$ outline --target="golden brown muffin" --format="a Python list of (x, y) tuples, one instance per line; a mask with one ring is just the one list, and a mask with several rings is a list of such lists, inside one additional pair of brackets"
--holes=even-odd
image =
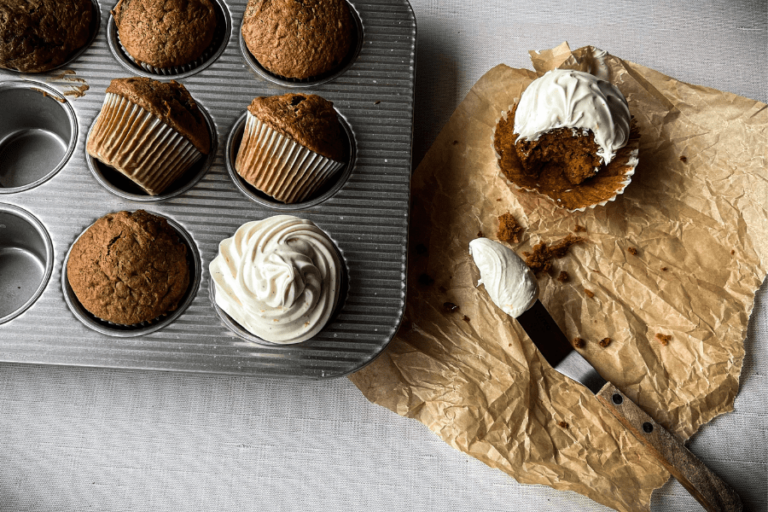
[(254, 98), (247, 110), (254, 116), (275, 130), (307, 148), (327, 158), (337, 161), (343, 161), (345, 156), (344, 133), (332, 103), (319, 96), (310, 94), (294, 94), (290, 93), (281, 96), (261, 97)]
[(165, 68), (182, 66), (199, 58), (212, 43), (216, 28), (216, 15), (211, 0), (120, 0), (112, 13), (117, 27), (121, 44), (137, 63), (145, 63), (158, 68)]
[(31, 73), (44, 72), (63, 64), (71, 55), (85, 45), (89, 38), (94, 5), (88, 0), (3, 0), (0, 4), (0, 67)]
[(102, 109), (88, 137), (86, 148), (89, 155), (120, 172), (140, 186), (148, 195), (159, 195), (195, 165), (202, 157), (210, 152), (211, 140), (204, 116), (186, 89), (177, 82), (164, 83), (146, 78), (114, 79), (108, 88)]
[(209, 154), (211, 141), (206, 122), (195, 101), (183, 85), (175, 81), (166, 83), (142, 77), (133, 77), (113, 80), (105, 92), (116, 94), (135, 104), (159, 118), (166, 124), (173, 128), (192, 143), (203, 154)]
[(242, 28), (242, 36), (249, 50), (262, 66), (272, 73), (288, 78), (305, 79), (321, 75), (338, 67), (349, 53), (353, 39), (353, 23), (346, 0), (250, 0), (245, 12)]
[(100, 319), (122, 325), (132, 325), (153, 320), (177, 308), (190, 283), (186, 246), (165, 219), (150, 214), (142, 210), (131, 213), (126, 211), (108, 214), (95, 222), (77, 241), (72, 248), (67, 265), (67, 279), (73, 291), (84, 308)]

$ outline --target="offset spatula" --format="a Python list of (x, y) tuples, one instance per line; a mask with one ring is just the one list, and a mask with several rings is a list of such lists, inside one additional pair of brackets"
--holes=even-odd
[[(538, 285), (535, 278), (517, 274), (530, 271), (514, 252), (502, 245), (485, 239), (478, 239), (483, 244), (477, 244), (474, 256), (486, 288), (494, 302), (506, 312), (516, 318), (549, 364), (558, 372), (585, 386), (596, 395), (598, 399), (692, 495), (708, 512), (743, 511), (739, 496), (731, 487), (710, 470), (674, 436), (656, 422), (610, 382), (606, 381), (584, 357), (576, 351), (538, 299)], [(478, 261), (478, 249), (485, 249), (484, 261)], [(505, 286), (513, 288), (511, 292)]]

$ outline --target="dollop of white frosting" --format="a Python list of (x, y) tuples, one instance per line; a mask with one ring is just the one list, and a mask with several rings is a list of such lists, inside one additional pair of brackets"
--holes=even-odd
[(548, 72), (531, 83), (522, 94), (515, 115), (514, 130), (523, 140), (536, 141), (543, 133), (560, 128), (570, 128), (586, 134), (587, 130), (591, 130), (599, 147), (598, 154), (606, 166), (615, 156), (617, 151), (626, 145), (629, 139), (630, 129), (630, 115), (627, 102), (622, 93), (614, 85), (591, 74), (574, 70), (556, 69)]
[(215, 288), (215, 303), (249, 332), (269, 342), (284, 344), (298, 343), (312, 338), (325, 326), (335, 308), (340, 290), (341, 264), (335, 248), (325, 233), (310, 221), (291, 216), (283, 215), (243, 224), (232, 238), (225, 239), (219, 245), (219, 254), (210, 262), (209, 269)]
[(509, 315), (516, 318), (532, 306), (538, 298), (539, 289), (537, 281), (532, 271), (515, 252), (500, 243), (484, 238), (478, 238), (469, 243), (469, 252), (480, 272), (481, 277), (477, 285), (484, 284), (487, 292), (495, 304)]

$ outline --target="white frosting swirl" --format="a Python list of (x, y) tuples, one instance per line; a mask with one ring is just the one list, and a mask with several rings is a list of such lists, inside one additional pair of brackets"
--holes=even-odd
[(569, 128), (584, 132), (591, 130), (599, 147), (598, 153), (604, 164), (608, 164), (615, 156), (616, 152), (628, 143), (630, 131), (630, 115), (627, 101), (617, 87), (588, 73), (574, 70), (555, 69), (548, 72), (531, 83), (522, 94), (515, 116), (514, 130), (523, 140), (536, 141), (543, 133), (560, 128)]
[(481, 277), (477, 285), (484, 284), (488, 294), (496, 305), (509, 315), (516, 318), (532, 306), (538, 298), (539, 289), (537, 281), (532, 271), (515, 252), (500, 243), (484, 238), (478, 238), (469, 243), (469, 252), (480, 272)]
[(219, 245), (219, 254), (210, 264), (209, 269), (215, 288), (215, 300), (217, 305), (252, 334), (270, 342), (284, 344), (298, 343), (310, 339), (324, 327), (333, 312), (339, 296), (341, 264), (334, 246), (323, 231), (310, 221), (291, 216), (282, 215), (243, 224), (232, 238), (225, 239)]

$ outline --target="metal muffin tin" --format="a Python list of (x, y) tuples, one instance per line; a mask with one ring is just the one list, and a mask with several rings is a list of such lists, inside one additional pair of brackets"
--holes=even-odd
[[(10, 362), (318, 378), (340, 377), (360, 368), (375, 358), (394, 336), (404, 311), (414, 89), (416, 22), (408, 0), (351, 1), (358, 31), (358, 44), (338, 73), (309, 81), (290, 82), (256, 73), (241, 50), (239, 31), (247, 0), (216, 0), (224, 10), (228, 31), (223, 51), (179, 79), (210, 118), (214, 144), (213, 156), (203, 162), (186, 184), (147, 205), (145, 197), (111, 181), (108, 171), (91, 162), (85, 151), (87, 134), (100, 110), (111, 79), (132, 76), (109, 48), (109, 12), (115, 2), (100, 4), (101, 20), (93, 43), (63, 69), (33, 76), (0, 69), (0, 222), (0, 360)], [(217, 255), (219, 241), (232, 236), (241, 223), (285, 213), (312, 220), (329, 235), (343, 256), (347, 295), (326, 327), (313, 339), (297, 345), (267, 345), (245, 340), (212, 305), (208, 264)], [(149, 328), (121, 330), (109, 325), (88, 325), (72, 300), (64, 274), (65, 259), (74, 241), (97, 219), (110, 212), (143, 209), (166, 217), (187, 241), (200, 274), (192, 279), (188, 303)], [(350, 162), (320, 195), (302, 204), (287, 206), (248, 193), (228, 170), (246, 108), (254, 97), (297, 91), (319, 94), (335, 104), (350, 142)], [(38, 144), (15, 144), (23, 137), (50, 141), (51, 151), (29, 151)], [(89, 88), (83, 97), (73, 96), (75, 80), (84, 80)], [(18, 112), (9, 122), (6, 112)]]

